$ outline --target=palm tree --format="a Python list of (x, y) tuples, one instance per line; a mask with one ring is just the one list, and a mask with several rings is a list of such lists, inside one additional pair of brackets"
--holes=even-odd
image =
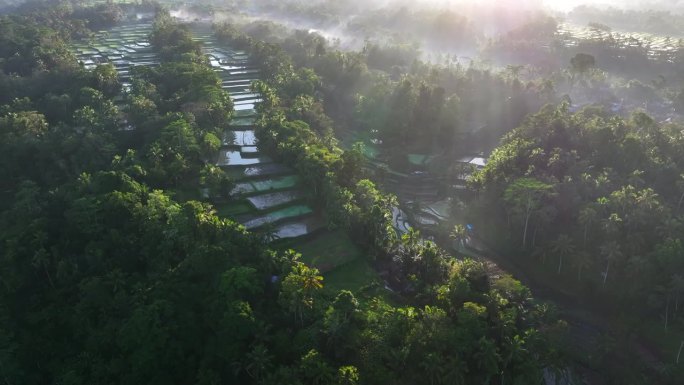
[(545, 264), (549, 249), (547, 249), (549, 248), (544, 246), (540, 246), (538, 247), (537, 247), (533, 250), (532, 255), (533, 256), (540, 259), (543, 265), (544, 264)]
[(675, 217), (669, 217), (664, 219), (660, 226), (658, 226), (657, 230), (660, 236), (665, 239), (674, 239), (676, 234), (680, 233), (681, 225), (679, 218)]
[(281, 292), (281, 302), (283, 306), (287, 306), (294, 316), (296, 322), (298, 317), (303, 323), (304, 313), (304, 308), (312, 308), (314, 301), (314, 292), (322, 288), (323, 277), (319, 275), (318, 269), (309, 267), (303, 263), (299, 262), (294, 262), (291, 272), (283, 280)]
[(596, 221), (598, 214), (596, 210), (591, 206), (585, 206), (580, 212), (578, 218), (579, 223), (584, 226), (583, 241), (583, 246), (586, 247), (587, 234), (589, 227), (592, 223)]
[(466, 227), (461, 224), (456, 224), (450, 234), (450, 238), (454, 239), (455, 242), (459, 245), (461, 249), (465, 247), (465, 241), (467, 238), (467, 231)]
[(401, 371), (405, 366), (409, 355), (409, 351), (405, 346), (404, 348), (390, 349), (386, 351), (387, 356), (386, 356), (388, 364), (390, 368), (396, 371)]
[(495, 343), (491, 340), (482, 336), (478, 342), (479, 350), (475, 353), (475, 357), (479, 370), (485, 374), (485, 380), (483, 383), (489, 384), (492, 377), (499, 374), (500, 362), (501, 358), (498, 353)]
[(524, 221), (524, 228), (522, 241), (523, 247), (527, 247), (527, 238), (529, 223), (531, 216), (537, 210), (539, 205), (543, 198), (551, 192), (553, 186), (532, 178), (520, 178), (509, 185), (506, 189), (504, 195), (505, 201), (511, 206), (513, 210), (523, 213)]
[(306, 297), (310, 297), (313, 292), (323, 287), (322, 280), (323, 282), (323, 277), (319, 274), (319, 270), (315, 268), (311, 268), (304, 264), (299, 264), (297, 268), (297, 274), (299, 274), (301, 279), (301, 287), (303, 292)]
[(272, 223), (267, 223), (261, 227), (259, 232), (264, 243), (270, 243), (275, 241), (280, 238), (277, 234), (277, 230), (276, 226)]
[(633, 255), (637, 255), (645, 252), (646, 241), (644, 232), (636, 232), (628, 236), (628, 237), (623, 244), (623, 249), (629, 254)]
[(628, 178), (628, 183), (633, 186), (637, 188), (642, 188), (640, 187), (644, 186), (645, 182), (643, 178), (644, 172), (640, 170), (634, 170), (630, 175)]
[(638, 228), (645, 223), (647, 219), (662, 212), (662, 207), (659, 199), (659, 195), (651, 188), (647, 188), (638, 192), (635, 196), (636, 206), (636, 213), (633, 225)]
[(601, 253), (605, 258), (607, 263), (606, 268), (603, 277), (603, 285), (605, 286), (610, 268), (611, 262), (615, 261), (623, 255), (619, 244), (615, 241), (609, 241), (600, 247)]
[(676, 184), (678, 188), (683, 192), (680, 196), (677, 207), (677, 213), (678, 213), (684, 200), (684, 174), (680, 174), (680, 179), (678, 180)]
[(444, 378), (442, 382), (447, 384), (454, 385), (465, 385), (466, 383), (465, 377), (464, 375), (467, 371), (467, 367), (464, 361), (455, 356), (452, 356), (447, 359), (447, 362), (443, 370)]
[(510, 79), (518, 79), (521, 71), (526, 66), (522, 65), (507, 65), (506, 68), (506, 72), (507, 70)]
[(560, 274), (562, 269), (563, 258), (571, 254), (575, 251), (575, 247), (572, 240), (568, 235), (562, 234), (553, 242), (552, 249), (554, 253), (558, 254), (559, 259), (558, 272), (556, 273)]
[(538, 232), (540, 228), (548, 228), (548, 225), (553, 222), (557, 214), (557, 209), (552, 205), (547, 204), (541, 207), (536, 214), (536, 219), (534, 225), (534, 229), (532, 233), (532, 248), (534, 249), (536, 246), (536, 241)]
[(401, 240), (401, 244), (405, 250), (415, 250), (420, 242), (420, 232), (411, 227), (406, 233), (402, 235)]
[[(502, 340), (504, 346), (502, 350), (502, 367), (501, 376), (503, 377), (505, 370), (514, 362), (519, 360), (527, 354), (527, 350), (525, 347), (525, 342), (524, 338), (519, 335), (516, 335), (512, 337), (507, 337)], [(504, 383), (503, 378), (502, 379), (502, 383)]]
[(442, 373), (443, 367), (444, 369), (443, 361), (439, 355), (435, 353), (428, 353), (422, 360), (419, 365), (429, 379), (430, 384), (433, 385), (441, 382)]
[(359, 376), (357, 367), (352, 366), (343, 366), (338, 369), (336, 383), (340, 385), (354, 385), (358, 384)]
[(655, 287), (655, 292), (657, 296), (663, 296), (665, 303), (665, 310), (663, 320), (664, 318), (664, 330), (667, 330), (669, 323), (669, 319), (670, 299), (672, 292), (672, 288), (667, 283), (663, 285), (659, 285)]
[(609, 217), (603, 220), (603, 226), (607, 236), (613, 238), (617, 237), (619, 235), (621, 227), (623, 220), (617, 213), (611, 213)]
[(684, 293), (684, 277), (680, 274), (673, 274), (670, 281), (670, 286), (675, 296), (675, 316), (678, 309), (679, 299), (681, 294)]
[(271, 363), (271, 357), (268, 352), (268, 350), (265, 346), (260, 344), (255, 346), (252, 351), (248, 353), (246, 357), (248, 361), (247, 366), (246, 364), (245, 369), (250, 376), (251, 377), (258, 381), (261, 377), (268, 369)]
[(317, 350), (312, 349), (301, 358), (300, 369), (302, 373), (309, 381), (307, 381), (315, 385), (333, 383), (335, 372), (330, 366), (322, 355)]
[(582, 271), (590, 267), (593, 261), (591, 254), (583, 250), (574, 255), (573, 260), (574, 264), (578, 270), (578, 281), (582, 281), (581, 280)]
[(311, 377), (313, 385), (317, 385), (330, 384), (334, 377), (334, 372), (332, 368), (324, 361), (322, 359), (315, 361), (315, 362), (309, 374)]

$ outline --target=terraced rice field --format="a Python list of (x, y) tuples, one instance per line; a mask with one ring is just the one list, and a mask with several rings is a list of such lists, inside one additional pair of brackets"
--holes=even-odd
[(160, 64), (157, 56), (152, 49), (148, 38), (152, 25), (150, 21), (118, 26), (106, 31), (98, 31), (91, 40), (74, 43), (72, 49), (79, 61), (83, 63), (84, 67), (90, 69), (98, 65), (111, 62), (115, 67), (119, 75), (125, 90), (130, 88), (130, 73), (132, 68), (136, 66), (155, 66)]
[[(217, 214), (237, 218), (250, 229), (258, 230), (270, 228), (275, 238), (294, 238), (308, 235), (322, 228), (324, 224), (320, 216), (302, 200), (306, 194), (302, 191), (299, 179), (291, 168), (275, 162), (260, 152), (254, 129), (257, 116), (254, 106), (262, 100), (260, 95), (251, 90), (251, 84), (260, 77), (259, 69), (251, 64), (247, 53), (219, 46), (208, 24), (196, 24), (191, 27), (196, 40), (200, 41), (212, 67), (220, 77), (223, 89), (229, 91), (235, 107), (235, 117), (224, 135), (221, 148), (216, 164), (222, 167), (236, 182), (230, 202), (217, 205)], [(158, 66), (160, 61), (150, 45), (148, 37), (152, 27), (151, 20), (114, 27), (110, 30), (97, 32), (91, 39), (73, 44), (72, 50), (86, 68), (93, 68), (99, 64), (113, 63), (120, 77), (125, 91), (131, 88), (131, 69), (136, 66)]]
[(220, 76), (223, 88), (229, 92), (235, 108), (235, 116), (223, 139), (223, 145), (217, 163), (237, 182), (232, 192), (233, 200), (224, 207), (219, 207), (219, 213), (231, 213), (250, 230), (268, 229), (276, 239), (304, 237), (322, 228), (324, 224), (320, 216), (305, 202), (299, 179), (291, 168), (275, 162), (260, 152), (254, 129), (256, 117), (255, 105), (262, 101), (261, 96), (251, 90), (251, 83), (259, 79), (259, 69), (251, 65), (245, 52), (220, 47), (209, 28), (203, 25), (195, 25), (193, 29), (194, 36), (203, 44), (204, 50), (213, 68)]
[(620, 31), (602, 31), (591, 28), (585, 25), (581, 25), (569, 22), (560, 23), (557, 34), (564, 42), (566, 46), (574, 47), (578, 45), (580, 40), (613, 41), (616, 46), (625, 49), (645, 49), (650, 59), (664, 58), (668, 61), (672, 62), (672, 56), (676, 54), (677, 50), (684, 46), (684, 41), (678, 37), (665, 36), (647, 33)]

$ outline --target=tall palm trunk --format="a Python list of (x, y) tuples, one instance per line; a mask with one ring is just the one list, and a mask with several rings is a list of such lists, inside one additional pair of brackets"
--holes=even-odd
[(666, 300), (665, 317), (664, 330), (667, 330), (668, 326), (669, 316), (669, 308), (670, 300), (669, 295), (666, 296)]
[(50, 284), (53, 289), (55, 288), (55, 286), (51, 277), (51, 275), (49, 272), (45, 263), (43, 263), (43, 266), (44, 272), (46, 275)]
[(526, 243), (528, 228), (529, 221), (531, 214), (531, 205), (532, 203), (531, 196), (528, 197), (526, 212), (525, 224), (524, 228), (523, 241), (523, 248), (526, 247)]

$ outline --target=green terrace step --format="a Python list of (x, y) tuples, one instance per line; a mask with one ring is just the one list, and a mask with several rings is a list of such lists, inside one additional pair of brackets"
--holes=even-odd
[(266, 179), (250, 180), (236, 183), (235, 188), (231, 191), (231, 195), (244, 195), (258, 193), (262, 193), (277, 190), (289, 189), (297, 186), (300, 180), (297, 175), (285, 175), (281, 176), (278, 176)]
[(293, 190), (289, 190), (287, 191), (283, 191), (258, 195), (250, 196), (246, 198), (256, 209), (261, 211), (268, 210), (295, 202), (301, 200), (304, 196), (301, 191)]
[(227, 71), (232, 78), (233, 77), (241, 75), (250, 75), (252, 76), (257, 75), (261, 72), (259, 71), (261, 70), (250, 67), (240, 67), (239, 69), (231, 70)]
[(285, 207), (260, 216), (254, 217), (240, 222), (248, 229), (253, 229), (264, 226), (264, 225), (277, 223), (284, 220), (292, 219), (308, 215), (313, 213), (313, 209), (306, 205), (299, 204)]
[(257, 115), (255, 110), (246, 105), (241, 105), (239, 106), (235, 106), (235, 116), (238, 118), (253, 118), (255, 119)]
[[(247, 81), (251, 83), (252, 81), (259, 80), (258, 78), (254, 76), (256, 74), (248, 74), (250, 73), (244, 74), (232, 74), (229, 73), (226, 75), (226, 79), (240, 81)], [(224, 70), (219, 70), (222, 71)]]
[(256, 80), (258, 79), (251, 79), (253, 80), (245, 79), (230, 79), (226, 80), (223, 80), (221, 84), (226, 85), (234, 86), (238, 85), (242, 86), (247, 85), (251, 85), (252, 81)]
[(231, 98), (233, 101), (234, 105), (238, 105), (251, 104), (259, 103), (263, 101), (261, 98), (255, 98), (252, 97), (248, 98), (234, 98), (236, 99)]
[(258, 157), (259, 153), (257, 146), (244, 146), (240, 148), (240, 153), (243, 158)]
[(238, 91), (242, 92), (243, 91), (245, 92), (250, 91), (251, 87), (252, 86), (222, 86), (222, 88), (230, 93), (235, 92), (233, 91)]
[(236, 100), (240, 98), (249, 98), (247, 97), (255, 98), (259, 98), (262, 96), (261, 95), (252, 91), (246, 91), (244, 92), (234, 92), (230, 93), (231, 99), (232, 97), (235, 101)]
[(253, 128), (256, 123), (256, 116), (243, 116), (241, 117), (237, 117), (233, 118), (230, 124), (230, 125), (236, 129)]
[(243, 146), (239, 148), (239, 149), (241, 157), (246, 159), (253, 158), (258, 158), (263, 156), (259, 150), (257, 146)]
[(297, 221), (283, 223), (275, 227), (272, 234), (277, 239), (281, 239), (296, 238), (309, 235), (325, 227), (325, 223), (322, 219), (315, 216), (311, 216)]
[(278, 163), (268, 163), (266, 164), (262, 164), (250, 166), (243, 168), (232, 167), (227, 169), (228, 176), (234, 180), (239, 181), (246, 179), (261, 177), (293, 174), (293, 170), (289, 167)]

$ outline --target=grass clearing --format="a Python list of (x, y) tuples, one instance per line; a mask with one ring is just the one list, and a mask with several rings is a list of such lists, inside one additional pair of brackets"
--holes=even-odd
[(324, 277), (324, 287), (333, 292), (341, 290), (349, 290), (355, 292), (379, 279), (376, 272), (367, 260), (365, 254), (355, 245), (344, 231), (340, 230), (324, 232), (303, 242), (296, 240), (281, 243), (280, 248), (285, 249), (291, 248), (302, 254), (302, 261), (319, 269)]
[(302, 254), (302, 260), (306, 263), (317, 267), (321, 271), (326, 272), (359, 258), (364, 258), (362, 251), (353, 243), (346, 233), (340, 230), (321, 233), (322, 234), (302, 244), (296, 246), (295, 250)]
[(365, 258), (358, 258), (350, 262), (324, 274), (324, 284), (327, 289), (332, 291), (347, 290), (355, 292), (375, 281), (379, 281), (379, 277), (375, 271)]

